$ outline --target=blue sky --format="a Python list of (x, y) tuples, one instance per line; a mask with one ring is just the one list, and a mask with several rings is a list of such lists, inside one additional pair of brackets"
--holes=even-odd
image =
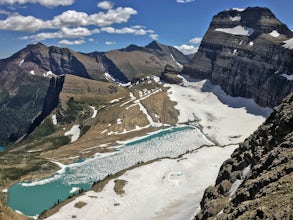
[(270, 8), (274, 14), (292, 30), (293, 28), (293, 0), (247, 0), (115, 0), (109, 1), (87, 0), (0, 0), (0, 58), (6, 58), (31, 43), (41, 42), (47, 45), (53, 45), (63, 47), (68, 47), (77, 51), (83, 52), (104, 51), (126, 47), (130, 44), (145, 45), (149, 43), (153, 40), (157, 40), (162, 43), (180, 48), (187, 53), (193, 51), (199, 46), (200, 40), (205, 33), (213, 16), (223, 10), (231, 8), (245, 8), (249, 6), (262, 6)]

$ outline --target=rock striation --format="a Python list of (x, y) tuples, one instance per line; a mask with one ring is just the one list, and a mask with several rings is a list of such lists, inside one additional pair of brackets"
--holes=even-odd
[(230, 159), (224, 162), (220, 169), (215, 185), (206, 189), (201, 204), (201, 210), (194, 219), (288, 219), (293, 219), (293, 119), (293, 92), (280, 103), (271, 115), (262, 126), (261, 126), (235, 150)]
[(188, 74), (195, 78), (203, 78), (210, 79), (212, 83), (220, 85), (225, 92), (233, 96), (240, 96), (254, 99), (260, 105), (273, 107), (279, 104), (283, 98), (293, 91), (293, 51), (287, 41), (293, 38), (293, 33), (287, 26), (280, 22), (268, 8), (252, 7), (244, 10), (234, 9), (224, 11), (214, 16), (212, 21), (202, 41), (198, 52), (195, 54), (191, 63), (185, 66), (183, 73)]

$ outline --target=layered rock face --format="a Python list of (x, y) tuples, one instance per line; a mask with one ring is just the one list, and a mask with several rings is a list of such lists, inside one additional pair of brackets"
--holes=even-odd
[(277, 106), (274, 111), (264, 124), (239, 146), (227, 161), (225, 161), (220, 170), (214, 187), (207, 188), (201, 202), (201, 211), (194, 219), (293, 219), (293, 213), (293, 139), (293, 92), (285, 98), (281, 105)]
[(293, 33), (283, 24), (279, 21), (269, 9), (256, 7), (244, 10), (234, 9), (224, 11), (214, 16), (209, 28), (203, 39), (198, 52), (195, 55), (191, 63), (185, 66), (184, 73), (190, 75), (195, 78), (205, 78), (210, 79), (213, 83), (221, 86), (224, 91), (233, 96), (240, 96), (254, 99), (260, 105), (273, 107), (280, 103), (283, 98), (291, 92), (293, 92), (293, 49), (287, 41), (293, 37)]

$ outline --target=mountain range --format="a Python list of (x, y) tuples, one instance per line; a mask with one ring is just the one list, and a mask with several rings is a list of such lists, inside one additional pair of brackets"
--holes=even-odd
[[(0, 60), (0, 145), (8, 148), (1, 155), (1, 172), (0, 185), (6, 186), (16, 181), (45, 177), (58, 167), (53, 164), (46, 166), (48, 157), (67, 163), (73, 162), (82, 153), (82, 157), (86, 158), (98, 153), (110, 152), (107, 146), (133, 137), (140, 136), (168, 125), (176, 125), (179, 113), (175, 107), (176, 103), (169, 99), (164, 82), (181, 85), (183, 81), (182, 76), (188, 76), (195, 80), (206, 79), (222, 88), (228, 95), (252, 99), (258, 104), (264, 107), (273, 107), (280, 105), (264, 125), (243, 143), (222, 166), (215, 186), (206, 190), (201, 205), (201, 210), (195, 219), (205, 219), (218, 215), (226, 219), (234, 219), (242, 215), (249, 218), (259, 216), (276, 217), (270, 212), (256, 209), (254, 214), (249, 213), (247, 207), (260, 207), (256, 204), (266, 201), (266, 193), (274, 192), (279, 189), (275, 185), (292, 182), (292, 167), (290, 149), (292, 149), (292, 95), (285, 99), (293, 90), (293, 33), (285, 24), (281, 23), (269, 9), (254, 7), (243, 10), (235, 9), (223, 11), (214, 16), (197, 52), (192, 59), (175, 48), (154, 41), (144, 47), (132, 45), (122, 49), (105, 52), (80, 53), (69, 49), (50, 46), (39, 43), (30, 45), (6, 59)], [(231, 187), (237, 180), (241, 185), (232, 195)], [(293, 191), (290, 187), (285, 189), (281, 188), (281, 193), (287, 194)], [(278, 214), (277, 218), (286, 218), (293, 213), (288, 213)], [(96, 145), (106, 145), (97, 149), (85, 150)], [(257, 186), (263, 193), (258, 193), (253, 190)], [(132, 101), (135, 108), (126, 105)], [(266, 183), (266, 174), (271, 181)], [(241, 172), (246, 169), (245, 177)], [(250, 204), (247, 200), (257, 201)], [(7, 199), (0, 197), (3, 202)], [(244, 192), (249, 188), (249, 193)]]

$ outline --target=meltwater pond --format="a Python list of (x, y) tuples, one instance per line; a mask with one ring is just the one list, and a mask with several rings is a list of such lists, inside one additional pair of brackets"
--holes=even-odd
[(4, 152), (5, 151), (5, 147), (4, 146), (0, 146), (0, 152)]
[(65, 168), (57, 172), (51, 177), (34, 182), (24, 183), (18, 183), (12, 186), (8, 191), (8, 205), (13, 209), (21, 212), (28, 216), (36, 216), (45, 210), (50, 208), (59, 201), (65, 200), (66, 198), (82, 189), (86, 190), (90, 189), (93, 183), (104, 178), (109, 174), (113, 174), (130, 167), (140, 162), (145, 162), (159, 158), (166, 157), (176, 157), (181, 154), (185, 153), (189, 150), (193, 150), (203, 145), (213, 144), (196, 128), (187, 126), (182, 126), (162, 130), (158, 132), (134, 141), (129, 142), (116, 148), (116, 151), (105, 156), (97, 156), (87, 159), (83, 162), (66, 165)]

